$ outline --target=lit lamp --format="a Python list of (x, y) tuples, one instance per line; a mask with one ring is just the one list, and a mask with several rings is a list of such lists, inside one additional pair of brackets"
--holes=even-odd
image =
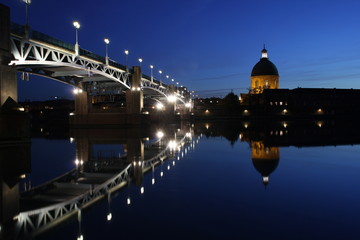
[(129, 52), (130, 51), (126, 50), (124, 52), (125, 54), (125, 58), (126, 70), (128, 73), (128, 56)]
[(153, 65), (150, 65), (151, 75), (151, 82), (153, 82)]
[(159, 79), (161, 85), (161, 78), (162, 70), (159, 70), (160, 78)]
[(140, 64), (140, 68), (141, 68), (141, 64), (143, 60), (144, 59), (140, 58), (138, 60)]
[(106, 58), (105, 56), (106, 65), (110, 64), (109, 63), (108, 50), (108, 45), (110, 42), (108, 38), (105, 38), (104, 41), (106, 45)]
[(78, 30), (80, 27), (80, 25), (78, 21), (74, 21), (73, 24), (74, 28), (75, 26), (76, 35), (75, 50), (75, 55), (77, 56), (79, 54), (79, 50), (78, 37)]

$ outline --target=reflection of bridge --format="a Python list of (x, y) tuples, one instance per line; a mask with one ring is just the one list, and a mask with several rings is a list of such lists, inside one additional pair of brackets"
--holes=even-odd
[[(140, 186), (142, 179), (142, 175), (167, 159), (180, 158), (182, 150), (190, 147), (194, 147), (191, 131), (176, 129), (176, 132), (159, 133), (156, 138), (151, 139), (142, 137), (128, 136), (134, 132), (126, 130), (115, 131), (113, 130), (102, 136), (98, 134), (100, 132), (90, 130), (88, 131), (79, 130), (74, 132), (75, 142), (77, 149), (77, 157), (76, 162), (77, 168), (40, 186), (33, 188), (26, 192), (22, 193), (21, 202), (23, 208), (28, 209), (19, 213), (15, 218), (17, 222), (17, 231), (19, 235), (36, 233), (52, 226), (67, 217), (77, 213), (86, 207), (105, 196), (109, 196), (113, 192), (128, 184), (133, 180)], [(96, 153), (94, 146), (101, 144), (113, 145), (117, 144), (116, 149), (122, 143), (126, 154), (116, 157), (112, 157), (112, 154), (100, 157), (95, 157)], [(124, 134), (127, 137), (121, 137), (120, 133)], [(129, 205), (131, 199), (127, 199)]]
[[(31, 31), (27, 25), (25, 27), (12, 23), (10, 26), (9, 11), (5, 6), (1, 5), (2, 26), (1, 41), (1, 72), (5, 73), (1, 79), (1, 106), (9, 96), (17, 101), (16, 76), (16, 71), (22, 72), (25, 79), (31, 74), (38, 75), (74, 86), (76, 94), (75, 101), (75, 113), (73, 123), (104, 123), (104, 119), (100, 120), (95, 116), (105, 112), (109, 112), (109, 104), (97, 110), (93, 104), (106, 100), (108, 104), (115, 96), (124, 95), (126, 99), (126, 115), (135, 115), (143, 113), (143, 98), (162, 102), (169, 115), (175, 112), (185, 114), (191, 106), (190, 92), (183, 86), (168, 85), (154, 78), (142, 74), (140, 66), (135, 66), (129, 71), (128, 67), (111, 60), (106, 56), (105, 58), (84, 49), (79, 48), (78, 44), (69, 44), (36, 31)], [(112, 109), (112, 113), (120, 113), (121, 109)], [(127, 122), (133, 122), (133, 118)]]

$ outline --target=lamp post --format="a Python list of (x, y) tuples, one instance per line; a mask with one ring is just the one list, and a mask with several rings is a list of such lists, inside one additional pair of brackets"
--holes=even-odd
[(151, 76), (151, 82), (153, 82), (153, 67), (155, 66), (151, 65), (150, 64)]
[(126, 66), (126, 70), (128, 73), (128, 59), (129, 51), (127, 50), (124, 51), (125, 55), (125, 60)]
[(140, 58), (138, 60), (140, 64), (140, 78), (142, 78), (141, 64), (143, 60), (144, 59)]
[(106, 45), (106, 58), (105, 56), (106, 65), (110, 64), (109, 63), (108, 50), (108, 45), (110, 42), (108, 38), (105, 38), (104, 41)]
[(26, 7), (26, 17), (25, 32), (25, 36), (28, 40), (29, 36), (29, 32), (28, 17), (28, 8), (31, 3), (31, 0), (21, 0), (25, 3)]
[(161, 85), (161, 78), (162, 70), (159, 70), (160, 78), (159, 79)]
[(76, 34), (75, 49), (75, 55), (77, 56), (79, 54), (79, 50), (78, 37), (78, 30), (80, 27), (80, 23), (78, 21), (74, 21), (73, 24), (73, 25), (75, 28)]
[(167, 81), (169, 79), (169, 75), (166, 75)]

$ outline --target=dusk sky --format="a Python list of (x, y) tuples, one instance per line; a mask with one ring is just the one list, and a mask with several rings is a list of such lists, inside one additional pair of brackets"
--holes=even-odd
[[(201, 97), (223, 97), (232, 90), (235, 94), (247, 93), (250, 85), (250, 75), (252, 68), (260, 58), (263, 44), (266, 44), (270, 60), (277, 66), (280, 76), (280, 88), (360, 88), (360, 0), (292, 0), (254, 0), (250, 1), (230, 0), (118, 0), (86, 1), (64, 0), (60, 1), (50, 0), (32, 0), (29, 10), (29, 25), (33, 29), (70, 43), (75, 43), (75, 30), (72, 24), (74, 20), (80, 21), (79, 38), (80, 47), (104, 56), (105, 50), (104, 37), (110, 38), (109, 58), (125, 65), (125, 49), (129, 50), (129, 66), (138, 65), (138, 58), (143, 57), (142, 67), (145, 74), (150, 74), (150, 63), (156, 70), (154, 75), (157, 79), (159, 68), (167, 75), (196, 92)], [(19, 99), (45, 100), (55, 96), (70, 98), (72, 88), (54, 81), (32, 76), (29, 82), (19, 81)], [(25, 4), (20, 0), (0, 0), (0, 2), (10, 7), (12, 21), (21, 24), (25, 24)]]

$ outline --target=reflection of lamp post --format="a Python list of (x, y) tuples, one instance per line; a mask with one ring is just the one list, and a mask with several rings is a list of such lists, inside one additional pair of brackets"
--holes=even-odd
[(153, 65), (150, 65), (151, 73), (151, 82), (153, 82)]
[(73, 24), (73, 25), (75, 28), (76, 34), (75, 49), (75, 55), (78, 55), (79, 54), (79, 50), (78, 37), (78, 30), (80, 27), (80, 25), (78, 21), (74, 21)]
[(130, 51), (126, 50), (124, 52), (125, 54), (125, 58), (126, 70), (128, 73), (128, 56), (129, 52)]
[(110, 42), (108, 38), (105, 38), (104, 41), (106, 45), (106, 59), (105, 57), (106, 65), (110, 64), (109, 63), (108, 50), (108, 45)]
[(81, 227), (81, 220), (82, 218), (81, 213), (81, 209), (78, 210), (78, 215), (79, 229), (79, 237), (78, 235), (77, 240), (83, 240), (83, 237)]
[(109, 192), (108, 197), (108, 210), (107, 221), (111, 221), (112, 218), (112, 214), (110, 209), (110, 205), (111, 197)]

